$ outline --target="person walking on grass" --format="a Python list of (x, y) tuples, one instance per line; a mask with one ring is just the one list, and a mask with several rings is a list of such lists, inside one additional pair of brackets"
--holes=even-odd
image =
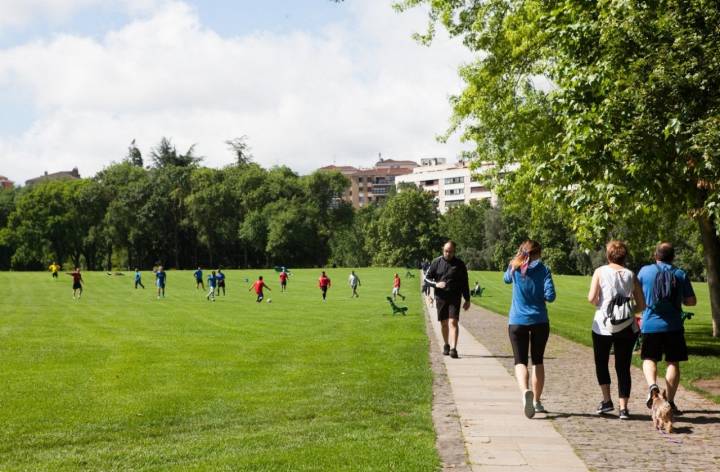
[(283, 267), (279, 275), (279, 277), (281, 288), (281, 292), (286, 292), (287, 290), (287, 286), (288, 274), (284, 267)]
[[(512, 300), (509, 316), (508, 332), (513, 351), (516, 380), (523, 394), (523, 409), (526, 417), (531, 418), (537, 413), (545, 413), (541, 400), (545, 380), (544, 361), (544, 352), (549, 336), (549, 321), (546, 303), (555, 301), (556, 295), (551, 272), (541, 261), (541, 246), (537, 241), (527, 240), (521, 244), (516, 255), (510, 262), (504, 276), (504, 282), (512, 285)], [(530, 372), (528, 368), (528, 353), (532, 361), (532, 380), (530, 385)]]
[[(611, 379), (608, 364), (611, 349), (614, 349), (615, 369), (618, 379), (619, 419), (629, 419), (628, 401), (631, 391), (631, 365), (632, 355), (639, 331), (634, 315), (643, 311), (646, 306), (640, 283), (634, 273), (625, 267), (628, 251), (626, 244), (622, 241), (612, 240), (606, 244), (606, 256), (608, 263), (596, 269), (593, 275), (587, 300), (597, 308), (592, 323), (592, 336), (596, 375), (603, 397), (597, 409), (598, 415), (614, 411), (614, 405), (611, 399), (610, 388)], [(628, 308), (620, 318), (613, 316), (613, 307), (622, 306), (617, 303), (629, 303)]]
[(318, 280), (318, 287), (321, 289), (323, 302), (326, 302), (327, 292), (331, 285), (331, 281), (330, 279), (323, 270), (320, 277)]
[(392, 296), (394, 301), (396, 300), (397, 296), (400, 296), (403, 300), (404, 301), (405, 300), (405, 296), (400, 293), (401, 281), (401, 280), (398, 273), (394, 273), (393, 283)]
[(216, 291), (218, 296), (219, 296), (221, 288), (222, 289), (222, 293), (224, 297), (226, 294), (226, 280), (225, 275), (222, 271), (222, 269), (218, 268), (215, 278), (217, 283)]
[(642, 315), (642, 336), (641, 357), (643, 361), (643, 372), (649, 389), (646, 404), (649, 409), (652, 405), (652, 397), (654, 392), (660, 393), (657, 383), (657, 363), (661, 361), (664, 354), (667, 365), (665, 377), (668, 401), (675, 415), (682, 415), (675, 403), (675, 396), (680, 380), (680, 362), (688, 360), (688, 351), (685, 339), (682, 315), (682, 305), (695, 307), (697, 300), (690, 280), (685, 272), (673, 265), (675, 254), (674, 248), (670, 242), (661, 242), (656, 248), (654, 256), (655, 263), (642, 267), (637, 276), (644, 295), (646, 307)]
[(83, 285), (84, 281), (81, 274), (79, 267), (76, 267), (74, 271), (67, 274), (73, 278), (73, 286), (72, 284), (73, 292), (73, 298), (78, 300), (81, 298), (83, 291)]
[(142, 282), (142, 277), (140, 272), (138, 268), (135, 269), (134, 280), (134, 286), (136, 290), (139, 286), (145, 289), (145, 287)]
[(205, 288), (203, 278), (203, 273), (201, 267), (198, 267), (196, 271), (193, 273), (196, 283), (196, 290), (201, 288), (204, 290)]
[(441, 330), (444, 342), (443, 354), (455, 359), (459, 357), (457, 350), (461, 304), (463, 297), (465, 301), (462, 305), (462, 309), (468, 310), (470, 306), (470, 300), (469, 285), (467, 269), (463, 261), (455, 257), (456, 245), (453, 241), (447, 241), (443, 247), (443, 255), (432, 261), (426, 273), (424, 282), (429, 287), (433, 287), (438, 320), (441, 324)]
[(165, 298), (166, 274), (162, 265), (159, 265), (155, 271), (154, 271), (156, 279), (157, 295), (157, 299)]
[(215, 295), (217, 284), (217, 276), (215, 271), (212, 271), (210, 275), (208, 277), (208, 281), (209, 291), (206, 297), (207, 300), (210, 300), (215, 301)]
[(267, 286), (263, 280), (263, 276), (259, 276), (258, 280), (250, 287), (248, 291), (255, 289), (254, 290), (257, 296), (256, 301), (257, 303), (261, 303), (263, 301), (264, 297), (263, 289), (266, 288), (271, 291), (271, 288)]
[(357, 293), (357, 289), (361, 284), (359, 277), (355, 274), (354, 270), (352, 270), (348, 280), (350, 286), (352, 290), (351, 298), (359, 298), (359, 294)]

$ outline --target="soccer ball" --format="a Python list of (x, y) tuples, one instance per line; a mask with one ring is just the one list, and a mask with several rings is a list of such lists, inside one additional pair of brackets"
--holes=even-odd
[(272, 301), (273, 300), (269, 298), (267, 301), (267, 303), (271, 303)]

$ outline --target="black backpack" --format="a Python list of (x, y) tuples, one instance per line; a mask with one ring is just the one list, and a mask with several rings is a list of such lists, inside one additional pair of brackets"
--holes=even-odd
[(680, 281), (676, 275), (674, 266), (666, 270), (661, 268), (656, 275), (653, 287), (653, 297), (655, 301), (651, 309), (657, 313), (664, 316), (679, 315), (682, 313), (682, 305)]

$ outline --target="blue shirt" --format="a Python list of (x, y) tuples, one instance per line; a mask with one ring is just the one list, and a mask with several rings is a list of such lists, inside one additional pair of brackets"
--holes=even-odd
[(141, 273), (138, 271), (136, 271), (135, 274), (135, 281), (140, 281), (141, 279)]
[(203, 277), (203, 275), (202, 270), (199, 270), (199, 269), (194, 272), (194, 277), (195, 275), (196, 280), (201, 281)]
[(218, 281), (220, 281), (224, 280), (225, 276), (225, 274), (223, 273), (217, 273), (216, 276), (215, 276)]
[(216, 280), (217, 276), (213, 276), (212, 274), (208, 276), (208, 283), (210, 287), (215, 287), (216, 285)]
[(158, 271), (160, 272), (156, 272), (156, 280), (163, 285), (165, 284), (166, 274), (164, 271)]
[(512, 302), (509, 314), (509, 325), (531, 325), (549, 322), (546, 302), (553, 302), (556, 297), (554, 285), (550, 270), (541, 262), (536, 266), (528, 269), (524, 278), (518, 269), (513, 272), (509, 266), (504, 275), (504, 282), (508, 284), (513, 283)]
[(683, 300), (690, 297), (694, 297), (695, 294), (689, 279), (684, 271), (673, 267), (672, 265), (662, 262), (643, 266), (637, 275), (642, 288), (646, 304), (642, 317), (642, 333), (655, 333), (679, 331), (683, 329), (683, 325), (680, 313), (669, 315), (662, 315), (654, 311), (651, 306), (657, 302), (654, 298), (654, 287), (656, 276), (661, 270), (669, 270), (674, 269), (675, 275), (680, 287), (681, 297)]

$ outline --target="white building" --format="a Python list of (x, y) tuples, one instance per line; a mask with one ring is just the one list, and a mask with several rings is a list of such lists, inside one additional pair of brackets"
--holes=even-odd
[[(474, 179), (467, 163), (461, 162), (453, 164), (447, 164), (445, 158), (426, 158), (421, 160), (421, 166), (413, 169), (412, 173), (398, 176), (394, 179), (397, 186), (402, 183), (411, 183), (422, 189), (435, 195), (438, 202), (438, 208), (441, 213), (445, 213), (450, 207), (468, 203), (473, 200), (489, 199), (493, 205), (497, 202), (494, 195), (486, 186)], [(483, 172), (481, 168), (475, 172)]]

